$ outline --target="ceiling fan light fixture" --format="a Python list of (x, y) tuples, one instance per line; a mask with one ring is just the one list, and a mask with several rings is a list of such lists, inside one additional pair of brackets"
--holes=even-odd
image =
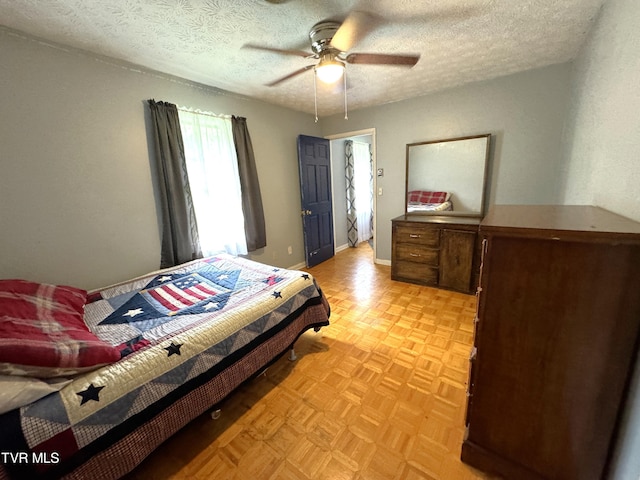
[(330, 84), (336, 82), (342, 77), (344, 73), (345, 67), (344, 63), (334, 59), (322, 59), (315, 68), (315, 72), (317, 76), (322, 82)]

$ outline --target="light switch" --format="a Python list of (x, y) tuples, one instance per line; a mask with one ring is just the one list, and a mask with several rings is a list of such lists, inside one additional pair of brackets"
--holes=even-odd
[(384, 188), (380, 187), (378, 189), (378, 195), (381, 196), (383, 195), (383, 189)]

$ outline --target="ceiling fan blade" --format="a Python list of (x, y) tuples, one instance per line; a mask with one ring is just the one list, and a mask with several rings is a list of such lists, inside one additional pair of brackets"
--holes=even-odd
[(303, 73), (306, 71), (315, 67), (315, 65), (311, 64), (313, 65), (308, 65), (289, 74), (274, 81), (267, 84), (265, 85), (270, 87), (275, 86), (283, 82)]
[(355, 10), (350, 12), (333, 37), (330, 43), (330, 46), (342, 52), (348, 51), (364, 38), (367, 34), (381, 23), (381, 18), (372, 13), (359, 10)]
[(314, 55), (304, 51), (300, 50), (285, 49), (281, 49), (252, 44), (246, 44), (241, 47), (246, 48), (267, 51), (274, 53), (282, 54), (286, 55), (299, 56), (305, 58), (314, 58)]
[(346, 62), (352, 64), (364, 64), (387, 65), (391, 65), (409, 67), (413, 67), (421, 57), (418, 55), (401, 55), (385, 54), (363, 53), (350, 53), (345, 59)]

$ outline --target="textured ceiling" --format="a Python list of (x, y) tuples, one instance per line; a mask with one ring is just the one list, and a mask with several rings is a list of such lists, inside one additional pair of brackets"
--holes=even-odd
[[(310, 51), (308, 32), (317, 21), (331, 18), (342, 21), (352, 9), (374, 12), (380, 20), (372, 31), (348, 52), (387, 53), (416, 53), (422, 56), (414, 68), (370, 65), (347, 65), (349, 110), (406, 99), (450, 87), (571, 60), (579, 50), (604, 0), (376, 0), (366, 1), (326, 0), (0, 0), (0, 22), (5, 26), (47, 40), (137, 64), (148, 68), (306, 112), (314, 112), (313, 77), (312, 70), (274, 87), (263, 85), (314, 62), (304, 58), (242, 48), (246, 42), (270, 47)], [(318, 109), (320, 116), (342, 112), (344, 99), (340, 91), (324, 87), (318, 90)]]

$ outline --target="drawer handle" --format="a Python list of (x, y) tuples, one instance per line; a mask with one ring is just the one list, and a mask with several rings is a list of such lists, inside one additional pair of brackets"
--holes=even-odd
[(414, 253), (413, 253), (408, 254), (412, 257), (419, 257), (422, 255)]
[(409, 237), (412, 238), (419, 238), (422, 236), (419, 234), (410, 234)]

